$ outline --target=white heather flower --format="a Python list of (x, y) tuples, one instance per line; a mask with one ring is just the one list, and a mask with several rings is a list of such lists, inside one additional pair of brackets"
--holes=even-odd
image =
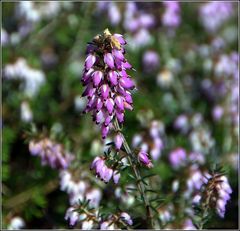
[(1, 44), (2, 46), (6, 46), (8, 44), (9, 40), (9, 36), (7, 32), (4, 28), (1, 28)]
[(87, 103), (86, 98), (81, 97), (81, 95), (77, 95), (74, 100), (74, 102), (75, 110), (80, 112), (83, 111)]
[(25, 225), (25, 224), (24, 220), (20, 217), (13, 217), (10, 222), (10, 223), (7, 228), (7, 229), (12, 230), (17, 230), (22, 229)]
[(89, 205), (89, 206), (94, 208), (98, 207), (101, 199), (102, 195), (101, 191), (98, 189), (92, 189), (92, 190), (86, 193), (86, 199), (89, 200), (90, 200)]
[(29, 103), (25, 101), (21, 103), (21, 120), (24, 122), (31, 122), (33, 118), (33, 114), (29, 104), (27, 104)]
[(93, 220), (86, 220), (82, 222), (82, 230), (91, 230), (93, 226)]
[(29, 66), (24, 58), (20, 58), (13, 64), (7, 64), (4, 69), (4, 74), (5, 78), (10, 79), (19, 79), (24, 81), (22, 85), (19, 86), (23, 88), (25, 95), (26, 95), (31, 98), (35, 96), (38, 92), (40, 87), (45, 83), (45, 74), (40, 70), (34, 69)]

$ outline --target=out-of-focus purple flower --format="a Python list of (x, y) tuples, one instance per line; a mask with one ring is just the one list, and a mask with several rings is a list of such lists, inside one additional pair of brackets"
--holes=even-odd
[(231, 2), (227, 1), (222, 1), (224, 2), (218, 1), (211, 1), (202, 5), (199, 10), (200, 15), (200, 19), (202, 23), (206, 30), (210, 32), (214, 32), (218, 30), (220, 26), (232, 16), (233, 12), (233, 7)]
[(154, 16), (150, 14), (149, 14), (144, 13), (140, 14), (139, 18), (138, 18), (140, 26), (145, 27), (143, 28), (148, 28), (154, 26), (155, 22)]
[(192, 219), (187, 219), (184, 221), (183, 228), (181, 229), (186, 230), (196, 230), (196, 228), (193, 224), (191, 220)]
[(179, 115), (176, 119), (174, 123), (174, 127), (179, 130), (183, 133), (186, 134), (189, 129), (189, 124), (188, 117), (186, 115), (182, 114), (183, 115)]
[(72, 154), (67, 151), (63, 149), (62, 145), (55, 143), (49, 139), (45, 138), (39, 141), (30, 141), (29, 146), (29, 150), (31, 154), (36, 156), (36, 155), (40, 156), (42, 161), (42, 165), (48, 165), (52, 167), (53, 168), (66, 169), (70, 164), (74, 157)]
[(75, 208), (71, 207), (66, 211), (65, 218), (63, 219), (68, 220), (69, 220), (69, 224), (72, 226), (74, 226), (77, 222), (79, 218), (79, 216), (78, 212), (74, 211), (74, 209)]
[(218, 105), (217, 105), (213, 108), (212, 113), (212, 115), (215, 121), (216, 120), (217, 121), (221, 119), (223, 115), (224, 111), (222, 107)]
[(170, 152), (169, 156), (169, 160), (172, 166), (177, 169), (178, 168), (181, 166), (184, 166), (186, 162), (187, 156), (186, 151), (182, 148), (178, 148)]
[(116, 4), (117, 3), (111, 2), (110, 3), (108, 7), (108, 14), (110, 21), (112, 25), (118, 25), (121, 19), (121, 14), (119, 9)]
[[(227, 178), (227, 177), (222, 174), (218, 174), (216, 173), (212, 175), (208, 173), (206, 173), (204, 178), (205, 188), (203, 192), (204, 194), (203, 198), (208, 197), (209, 205), (213, 204), (215, 207), (217, 214), (222, 218), (224, 218), (225, 214), (226, 206), (228, 200), (230, 200), (230, 195), (232, 192), (232, 190)], [(209, 194), (209, 193), (211, 189), (212, 194)]]
[(120, 215), (120, 217), (123, 221), (129, 225), (132, 225), (133, 223), (133, 222), (129, 214), (125, 212), (122, 212)]
[(123, 123), (124, 119), (124, 110), (132, 110), (132, 100), (130, 91), (135, 87), (135, 85), (126, 71), (132, 67), (126, 60), (124, 55), (125, 51), (123, 46), (126, 42), (121, 34), (110, 35), (112, 34), (106, 29), (103, 34), (95, 37), (91, 46), (91, 49), (87, 49), (87, 57), (85, 63), (85, 67), (82, 79), (82, 83), (86, 87), (82, 97), (87, 97), (88, 101), (84, 112), (91, 112), (94, 120), (96, 123), (101, 125), (102, 139), (106, 138), (112, 126), (112, 120), (116, 117), (119, 123)]
[(162, 24), (167, 27), (171, 28), (175, 28), (178, 27), (181, 21), (180, 14), (180, 6), (179, 2), (173, 1), (164, 1), (163, 3), (165, 7), (165, 11), (162, 17)]
[(156, 70), (159, 67), (160, 63), (160, 59), (158, 53), (154, 51), (150, 50), (149, 50), (145, 52), (143, 56), (143, 61), (144, 69), (149, 72), (152, 71)]
[(200, 172), (199, 167), (195, 164), (196, 165), (192, 165), (190, 169), (190, 178), (187, 179), (187, 183), (188, 191), (193, 192), (200, 189), (203, 183), (203, 175), (201, 171)]
[(149, 158), (147, 153), (143, 151), (140, 151), (138, 154), (138, 158), (139, 162), (148, 167), (149, 168), (153, 167), (153, 165), (150, 159)]

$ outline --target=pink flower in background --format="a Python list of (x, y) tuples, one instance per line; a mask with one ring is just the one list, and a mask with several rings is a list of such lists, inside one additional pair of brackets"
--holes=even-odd
[(181, 21), (180, 14), (180, 3), (176, 1), (164, 1), (163, 3), (165, 7), (165, 11), (162, 17), (162, 24), (167, 27), (174, 28), (178, 27)]

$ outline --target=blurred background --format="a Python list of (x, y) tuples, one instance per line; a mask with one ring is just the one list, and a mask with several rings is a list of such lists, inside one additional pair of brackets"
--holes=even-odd
[[(238, 32), (238, 2), (208, 1), (193, 3), (175, 2), (52, 2), (48, 1), (42, 2), (21, 1), (2, 3), (2, 22), (1, 35), (2, 57), (2, 119), (1, 123), (3, 136), (2, 159), (3, 228), (67, 228), (68, 224), (64, 219), (65, 212), (71, 203), (71, 197), (61, 186), (61, 170), (44, 164), (39, 156), (32, 156), (29, 151), (29, 141), (37, 137), (46, 137), (61, 145), (75, 157), (67, 169), (78, 182), (79, 178), (88, 185), (89, 189), (97, 189), (99, 193), (99, 203), (105, 213), (115, 213), (119, 207), (133, 216), (134, 223), (139, 223), (138, 228), (144, 228), (144, 208), (134, 206), (137, 202), (132, 192), (127, 192), (126, 186), (134, 183), (125, 171), (118, 185), (100, 183), (89, 170), (89, 166), (95, 156), (103, 153), (104, 145), (98, 128), (91, 120), (91, 116), (82, 114), (85, 102), (81, 95), (84, 89), (80, 81), (85, 59), (86, 44), (97, 34), (108, 28), (113, 33), (123, 34), (127, 41), (126, 56), (136, 71), (129, 71), (136, 84), (137, 90), (133, 92), (134, 108), (133, 112), (127, 112), (123, 131), (132, 147), (144, 147), (151, 155), (154, 166), (151, 170), (145, 169), (143, 173), (153, 173), (157, 175), (149, 180), (152, 187), (158, 191), (160, 197), (165, 199), (164, 203), (157, 205), (158, 217), (162, 228), (170, 228), (185, 229), (194, 227), (192, 221), (194, 214), (191, 202), (198, 187), (199, 175), (212, 169), (216, 163), (223, 166), (233, 191), (223, 219), (214, 214), (208, 228), (237, 228), (238, 224), (238, 132), (239, 126), (238, 115), (238, 62), (239, 58), (237, 38)], [(155, 128), (158, 132), (152, 137)]]

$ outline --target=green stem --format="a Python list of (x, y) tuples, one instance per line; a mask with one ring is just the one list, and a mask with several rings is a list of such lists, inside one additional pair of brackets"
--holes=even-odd
[[(146, 188), (145, 187), (141, 180), (141, 175), (139, 170), (134, 162), (135, 162), (135, 157), (130, 148), (123, 134), (122, 133), (123, 143), (123, 147), (125, 148), (126, 152), (128, 155), (127, 157), (130, 164), (132, 168), (134, 173), (137, 180), (137, 184), (138, 190), (141, 195), (143, 201), (145, 205), (147, 216), (147, 220), (150, 226), (150, 228), (153, 228), (154, 226), (152, 213), (148, 199), (145, 193)], [(114, 120), (114, 128), (116, 131), (120, 131), (121, 130), (118, 122), (116, 118)]]

